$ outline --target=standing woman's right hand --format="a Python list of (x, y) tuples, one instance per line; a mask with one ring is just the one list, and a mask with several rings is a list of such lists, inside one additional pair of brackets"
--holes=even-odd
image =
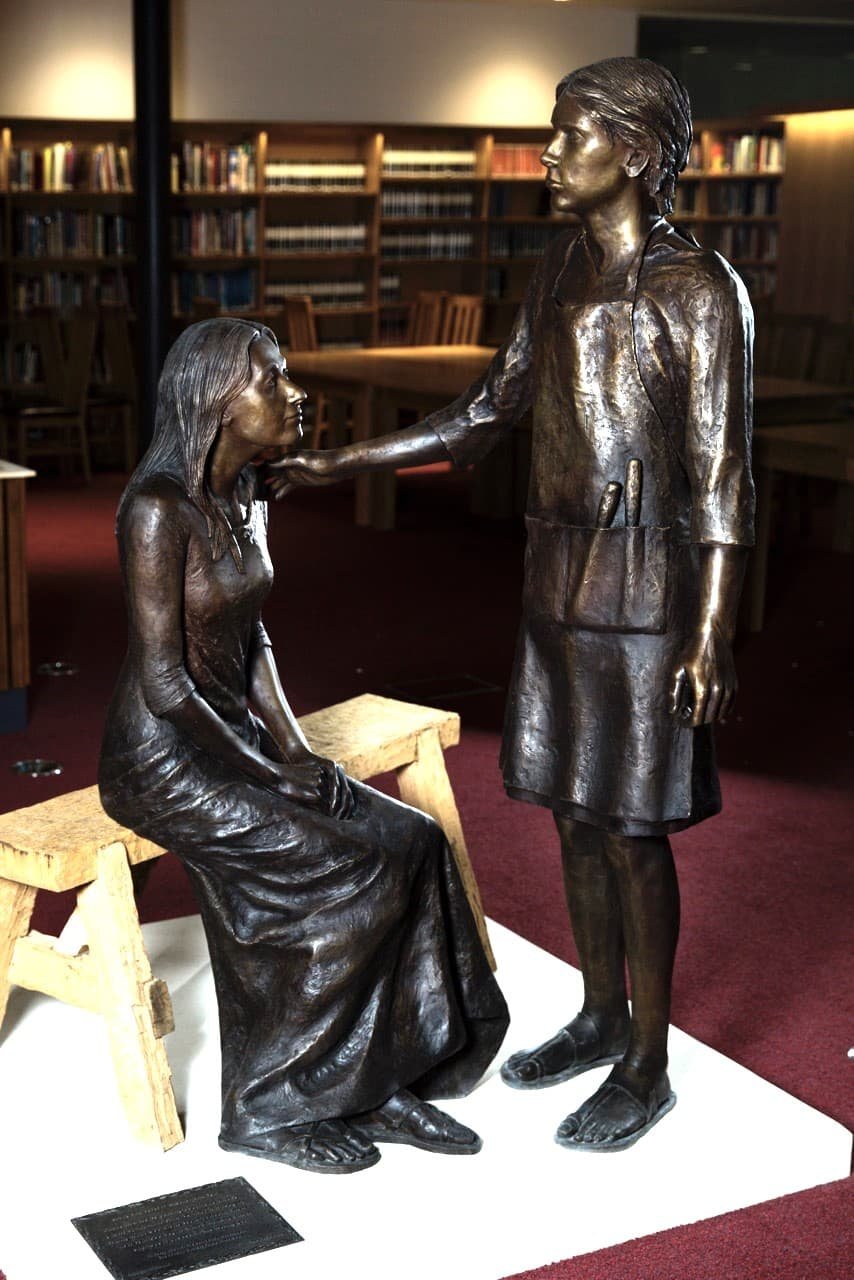
[(288, 455), (277, 462), (268, 464), (269, 473), (266, 483), (274, 498), (278, 500), (293, 488), (299, 486), (317, 487), (335, 483), (345, 477), (339, 464), (339, 449), (317, 451), (305, 450)]

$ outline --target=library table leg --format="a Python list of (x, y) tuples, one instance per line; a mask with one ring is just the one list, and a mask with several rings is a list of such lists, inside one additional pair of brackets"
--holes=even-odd
[(459, 814), (446, 768), (438, 731), (434, 729), (420, 734), (417, 741), (417, 754), (414, 761), (397, 769), (396, 774), (402, 801), (432, 817), (443, 829), (456, 861), (486, 955), (494, 971), (496, 964), (489, 939), (478, 886), (467, 850)]
[(101, 991), (101, 1010), (106, 1022), (115, 1071), (124, 1108), (134, 1137), (160, 1144), (165, 1151), (181, 1142), (184, 1136), (175, 1103), (168, 1061), (161, 1036), (172, 1027), (171, 1006), (165, 983), (154, 980), (141, 934), (126, 851), (122, 843), (114, 843), (98, 853), (98, 877), (78, 894), (79, 907), (85, 923), (91, 953), (98, 972)]
[(34, 887), (0, 878), (0, 1027), (5, 1015), (10, 989), (9, 972), (15, 947), (19, 939), (27, 934), (38, 890)]

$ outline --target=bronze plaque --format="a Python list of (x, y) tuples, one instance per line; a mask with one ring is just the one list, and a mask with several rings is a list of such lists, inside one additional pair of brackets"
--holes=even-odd
[(232, 1178), (72, 1219), (74, 1225), (116, 1280), (161, 1280), (303, 1240), (299, 1233), (243, 1178)]

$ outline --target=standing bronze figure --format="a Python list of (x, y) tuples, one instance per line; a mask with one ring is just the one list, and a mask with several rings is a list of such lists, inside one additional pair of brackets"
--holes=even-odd
[(260, 611), (274, 576), (266, 542), (266, 505), (253, 464), (280, 458), (300, 440), (302, 391), (290, 381), (273, 332), (243, 319), (216, 319), (193, 325), (173, 344), (160, 378), (155, 437), (121, 499), (117, 527), (129, 616), (129, 649), (108, 714), (99, 778), (102, 803), (110, 816), (180, 856), (196, 892), (209, 946), (218, 999), (222, 1050), (222, 1147), (320, 1172), (345, 1173), (368, 1167), (380, 1158), (374, 1142), (399, 1142), (439, 1153), (475, 1153), (481, 1139), (422, 1098), (461, 1095), (474, 1085), (502, 1043), (508, 1020), (505, 1002), (490, 971), (452, 854), (440, 828), (428, 817), (346, 777), (340, 767), (311, 753), (283, 693)]
[[(752, 313), (742, 282), (725, 261), (666, 220), (691, 141), (690, 105), (684, 89), (667, 70), (646, 60), (619, 57), (577, 70), (558, 84), (551, 141), (542, 156), (554, 211), (575, 214), (580, 225), (558, 236), (539, 264), (510, 336), (483, 375), (458, 401), (406, 431), (327, 453), (301, 453), (287, 460), (272, 486), (281, 494), (293, 483), (326, 483), (368, 468), (451, 458), (459, 466), (478, 461), (527, 409), (534, 408), (522, 624), (508, 702), (501, 760), (508, 794), (552, 809), (561, 841), (566, 893), (586, 990), (583, 1009), (542, 1046), (512, 1055), (501, 1071), (506, 1083), (521, 1090), (552, 1085), (603, 1064), (614, 1064), (606, 1082), (557, 1129), (557, 1142), (574, 1150), (613, 1151), (630, 1146), (674, 1106), (666, 1069), (672, 971), (679, 924), (679, 893), (668, 836), (717, 812), (721, 808), (711, 727), (728, 714), (737, 688), (731, 648), (746, 548), (753, 540), (753, 488), (749, 466), (752, 395)], [(631, 983), (632, 1013), (627, 1004), (626, 963)]]

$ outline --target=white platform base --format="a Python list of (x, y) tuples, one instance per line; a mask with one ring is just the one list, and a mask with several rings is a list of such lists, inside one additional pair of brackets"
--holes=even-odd
[[(592, 1155), (565, 1151), (551, 1141), (555, 1127), (604, 1079), (604, 1068), (552, 1089), (524, 1093), (506, 1088), (493, 1072), (472, 1096), (447, 1108), (482, 1134), (485, 1148), (477, 1157), (446, 1157), (385, 1145), (379, 1166), (339, 1179), (308, 1174), (262, 1160), (226, 1154), (217, 1147), (219, 1072), (215, 997), (199, 918), (193, 917), (144, 927), (154, 973), (169, 982), (178, 1028), (166, 1041), (180, 1110), (187, 1116), (187, 1141), (166, 1155), (131, 1141), (119, 1106), (101, 1025), (95, 1016), (22, 991), (14, 991), (0, 1053), (4, 1185), (0, 1263), (9, 1280), (97, 1280), (108, 1273), (69, 1222), (72, 1217), (224, 1178), (244, 1176), (304, 1235), (304, 1243), (203, 1270), (205, 1279), (341, 1280), (348, 1275), (390, 1280), (489, 1280), (842, 1178), (850, 1171), (851, 1137), (844, 1128), (683, 1033), (671, 1033), (671, 1077), (679, 1099), (675, 1110), (638, 1145), (623, 1153)], [(542, 1041), (580, 1004), (581, 979), (577, 971), (499, 926), (490, 927), (513, 1022), (503, 1054)]]

